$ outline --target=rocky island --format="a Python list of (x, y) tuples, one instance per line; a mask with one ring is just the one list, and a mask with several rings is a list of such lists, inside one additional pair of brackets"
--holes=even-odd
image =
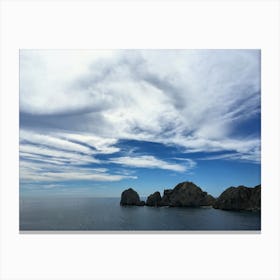
[(128, 205), (158, 207), (166, 206), (171, 207), (194, 207), (209, 206), (216, 209), (229, 210), (240, 210), (257, 211), (261, 209), (261, 185), (251, 188), (243, 186), (235, 187), (230, 187), (223, 192), (217, 199), (203, 190), (192, 182), (187, 181), (178, 184), (172, 189), (167, 189), (163, 191), (163, 196), (157, 191), (147, 197), (146, 202), (140, 200), (138, 193), (134, 189), (130, 188), (122, 192), (120, 204), (123, 206)]
[(252, 211), (261, 209), (261, 185), (257, 186), (253, 188), (249, 188), (244, 186), (235, 187), (231, 187), (225, 190), (218, 198), (213, 204), (213, 207), (217, 209), (228, 210), (247, 210)]
[(145, 204), (145, 202), (144, 201), (140, 201), (140, 198), (137, 192), (131, 188), (128, 189), (122, 192), (120, 204), (123, 206), (127, 205), (144, 206)]

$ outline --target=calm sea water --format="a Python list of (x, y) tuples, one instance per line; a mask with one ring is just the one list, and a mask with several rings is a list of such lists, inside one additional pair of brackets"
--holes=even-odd
[(120, 198), (83, 198), (61, 197), (50, 197), (44, 198), (26, 197), (20, 199), (20, 230), (120, 230), (162, 230), (166, 231), (171, 230), (260, 230), (261, 224), (260, 213), (252, 212), (240, 212), (226, 211), (209, 208), (170, 208), (166, 207), (156, 208), (146, 206), (142, 207), (133, 206), (127, 207), (121, 207), (119, 204)]

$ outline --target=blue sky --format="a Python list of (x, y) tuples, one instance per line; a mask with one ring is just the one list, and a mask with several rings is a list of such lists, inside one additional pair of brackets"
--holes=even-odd
[(188, 180), (192, 181), (214, 196), (218, 196), (226, 187), (239, 185), (254, 186), (260, 183), (260, 129), (261, 115), (260, 100), (260, 50), (108, 50), (104, 51), (36, 50), (20, 50), (20, 195), (56, 195), (118, 197), (125, 188), (132, 187), (143, 197), (157, 190), (162, 191), (167, 188), (173, 188), (177, 183)]

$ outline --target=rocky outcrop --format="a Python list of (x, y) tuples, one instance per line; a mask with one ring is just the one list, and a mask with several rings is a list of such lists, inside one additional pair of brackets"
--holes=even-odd
[(205, 198), (202, 200), (201, 205), (202, 206), (211, 206), (215, 203), (216, 199), (212, 196), (213, 195), (207, 194)]
[(227, 189), (221, 194), (213, 205), (213, 207), (217, 209), (228, 210), (260, 210), (261, 208), (261, 184), (253, 188), (249, 188), (244, 186), (235, 187), (231, 187)]
[(261, 185), (258, 185), (254, 187), (251, 194), (251, 198), (250, 199), (252, 204), (255, 208), (254, 209), (260, 210), (261, 208)]
[[(261, 184), (253, 188), (249, 188), (244, 186), (235, 187), (231, 187), (225, 190), (217, 199), (212, 196), (193, 183), (191, 182), (183, 182), (177, 185), (176, 185), (174, 189), (165, 189), (162, 198), (158, 191), (147, 197), (146, 205), (156, 207), (160, 206), (179, 207), (189, 207), (212, 206), (217, 209), (228, 210), (246, 210), (253, 211), (261, 209)], [(120, 205), (129, 205), (144, 206), (145, 202), (140, 200), (140, 198), (137, 192), (131, 188), (130, 188), (122, 192)]]
[[(177, 185), (176, 185), (174, 189), (168, 189), (164, 190), (163, 196), (161, 200), (157, 202), (157, 206), (183, 207), (192, 207), (207, 206), (211, 206), (215, 202), (215, 198), (205, 192), (200, 188), (191, 182), (183, 182)], [(146, 204), (148, 205), (148, 200), (155, 197), (155, 193), (148, 197)], [(157, 191), (157, 199), (159, 199), (160, 195)], [(150, 206), (155, 206), (152, 202)]]
[(131, 188), (126, 190), (122, 193), (120, 205), (133, 205), (142, 206), (144, 205), (156, 207), (160, 206), (179, 207), (188, 207), (211, 206), (215, 202), (215, 198), (203, 191), (202, 189), (191, 182), (184, 182), (176, 185), (174, 189), (168, 189), (164, 190), (163, 198), (158, 191), (148, 196), (147, 201), (146, 199), (146, 204), (140, 200), (138, 193)]
[(144, 206), (145, 204), (145, 202), (144, 201), (140, 201), (140, 198), (137, 192), (131, 188), (128, 189), (122, 192), (121, 198), (120, 205), (125, 206), (125, 205), (129, 205)]
[(206, 202), (208, 206), (210, 198), (208, 196), (207, 192), (202, 191), (202, 189), (193, 183), (191, 182), (183, 182), (179, 184), (170, 192), (169, 190), (166, 194), (167, 197), (169, 202), (168, 201), (168, 206), (175, 207), (197, 207), (206, 205)]
[(172, 193), (173, 190), (171, 189), (166, 189), (165, 191), (164, 189), (164, 193), (159, 205), (162, 206), (169, 206), (170, 202), (170, 197)]
[(135, 205), (138, 206), (145, 206), (145, 202), (140, 200), (141, 201), (137, 204)]
[(158, 191), (154, 193), (149, 196), (148, 197), (146, 201), (146, 205), (149, 206), (160, 206), (161, 199), (162, 199), (160, 194)]

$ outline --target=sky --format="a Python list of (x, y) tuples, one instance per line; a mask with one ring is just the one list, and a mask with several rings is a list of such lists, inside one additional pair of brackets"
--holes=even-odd
[(48, 196), (55, 195), (75, 196), (120, 197), (122, 191), (132, 186), (143, 198), (154, 192), (170, 188), (183, 181), (192, 181), (206, 191), (216, 197), (228, 187), (243, 185), (250, 187), (260, 184), (261, 137), (261, 96), (260, 71), (261, 55), (260, 50), (20, 50), (20, 194), (27, 196)]

